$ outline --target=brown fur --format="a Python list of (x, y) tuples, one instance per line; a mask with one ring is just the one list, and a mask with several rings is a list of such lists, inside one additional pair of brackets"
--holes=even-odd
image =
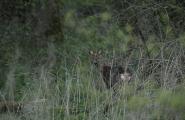
[(119, 65), (112, 65), (104, 62), (102, 58), (101, 52), (99, 50), (98, 52), (90, 51), (90, 59), (91, 63), (95, 65), (100, 71), (103, 78), (103, 80), (107, 88), (109, 89), (113, 87), (117, 84), (124, 83), (122, 82), (130, 81), (131, 75), (132, 75), (129, 69), (128, 68), (126, 69), (123, 67)]

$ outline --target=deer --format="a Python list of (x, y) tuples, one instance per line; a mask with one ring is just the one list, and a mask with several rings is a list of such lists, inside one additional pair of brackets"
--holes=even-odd
[(126, 68), (120, 65), (113, 65), (110, 63), (106, 63), (103, 59), (102, 52), (100, 51), (89, 51), (91, 65), (92, 63), (99, 71), (102, 77), (107, 89), (116, 88), (116, 85), (124, 84), (126, 82), (130, 82), (132, 75), (131, 71), (126, 67)]
[[(119, 85), (125, 85), (123, 84), (127, 82), (127, 83), (131, 81), (132, 75), (131, 70), (126, 67), (124, 67), (120, 65), (115, 65), (110, 63), (106, 63), (105, 60), (103, 60), (102, 52), (100, 51), (89, 51), (90, 59), (91, 64), (95, 66), (95, 68), (97, 68), (101, 75), (105, 84), (107, 89), (113, 89), (113, 96), (112, 96), (114, 100), (117, 95), (117, 91), (119, 87)], [(113, 104), (107, 103), (104, 108), (103, 113), (106, 114), (111, 106), (113, 106)]]

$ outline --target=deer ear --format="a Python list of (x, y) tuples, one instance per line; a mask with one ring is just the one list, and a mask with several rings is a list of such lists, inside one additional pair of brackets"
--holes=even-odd
[(89, 52), (90, 55), (94, 54), (94, 53), (91, 49)]
[(103, 53), (102, 52), (100, 49), (98, 52), (99, 55)]

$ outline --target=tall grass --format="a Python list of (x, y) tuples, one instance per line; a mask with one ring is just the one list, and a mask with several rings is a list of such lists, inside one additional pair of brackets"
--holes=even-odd
[[(70, 120), (83, 119), (98, 120), (105, 119), (126, 120), (131, 119), (135, 120), (136, 119), (144, 120), (153, 119), (184, 119), (184, 110), (185, 104), (184, 100), (185, 96), (184, 91), (184, 77), (182, 74), (180, 77), (175, 74), (180, 68), (178, 61), (179, 55), (172, 57), (174, 59), (167, 59), (158, 61), (158, 63), (163, 62), (163, 69), (159, 69), (155, 71), (148, 77), (144, 80), (140, 77), (142, 73), (136, 70), (133, 70), (133, 78), (131, 83), (121, 86), (115, 96), (113, 90), (107, 90), (105, 86), (101, 76), (97, 70), (92, 68), (88, 62), (84, 63), (80, 60), (76, 63), (70, 65), (63, 60), (56, 70), (50, 66), (49, 68), (46, 66), (39, 66), (33, 73), (29, 73), (27, 77), (27, 82), (21, 89), (21, 96), (18, 100), (26, 103), (21, 114), (15, 114), (10, 112), (6, 113), (0, 115), (1, 119), (5, 120), (6, 119), (40, 119), (38, 120), (45, 119), (51, 120), (64, 119)], [(14, 80), (19, 74), (23, 74), (24, 70), (18, 72), (20, 73), (15, 72), (15, 68), (11, 68), (7, 74), (8, 78)], [(156, 80), (156, 74), (160, 75), (157, 79), (161, 80), (161, 88)], [(6, 89), (3, 93), (11, 92), (11, 89)], [(107, 105), (109, 105), (109, 109), (105, 112), (104, 112)], [(12, 85), (12, 82), (7, 82), (7, 86)], [(10, 75), (11, 71), (13, 70), (14, 75)], [(31, 70), (26, 70), (27, 72), (31, 72)], [(66, 57), (61, 60), (67, 59)]]
[[(8, 95), (9, 99), (21, 102), (25, 104), (21, 113), (17, 114), (12, 112), (0, 113), (0, 119), (5, 120), (60, 120), (126, 120), (178, 120), (185, 119), (185, 101), (184, 103), (185, 96), (184, 89), (185, 91), (184, 60), (184, 39), (183, 35), (178, 38), (167, 38), (162, 42), (158, 42), (156, 37), (151, 36), (146, 44), (151, 56), (147, 59), (146, 54), (146, 49), (142, 46), (139, 38), (133, 34), (132, 28), (130, 25), (120, 26), (114, 23), (111, 13), (107, 12), (104, 12), (99, 15), (91, 16), (84, 18), (78, 18), (75, 13), (75, 9), (67, 12), (64, 19), (64, 43), (58, 48), (52, 43), (48, 44), (47, 50), (40, 49), (40, 51), (33, 50), (31, 55), (23, 55), (30, 59), (26, 59), (17, 59), (23, 54), (25, 54), (23, 50), (16, 53), (16, 56), (10, 57), (13, 61), (8, 61), (9, 65), (6, 75), (7, 77), (5, 87), (0, 92), (1, 100), (6, 100)], [(105, 84), (99, 71), (92, 66), (89, 62), (88, 49), (101, 49), (104, 53), (104, 58), (111, 62), (116, 62), (122, 65), (127, 65), (132, 70), (133, 74), (132, 81), (128, 84), (126, 83), (118, 89), (116, 93), (111, 89), (110, 90), (106, 89)], [(13, 39), (16, 35), (12, 35), (13, 38), (3, 38), (3, 40)], [(132, 53), (129, 52), (130, 48), (133, 48)], [(31, 65), (35, 62), (39, 63), (35, 65)], [(31, 41), (31, 37), (26, 38)], [(21, 62), (21, 60), (25, 61), (27, 62)], [(31, 59), (33, 56), (34, 60)]]

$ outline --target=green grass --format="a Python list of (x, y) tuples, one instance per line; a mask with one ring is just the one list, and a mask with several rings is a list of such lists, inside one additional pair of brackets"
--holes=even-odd
[[(145, 81), (137, 78), (137, 73), (134, 72), (134, 77), (131, 83), (126, 84), (119, 89), (116, 96), (113, 95), (113, 90), (108, 90), (106, 89), (101, 77), (97, 75), (94, 69), (89, 69), (91, 65), (87, 63), (86, 64), (82, 64), (74, 64), (67, 67), (65, 64), (61, 64), (58, 70), (47, 69), (46, 67), (37, 68), (37, 72), (28, 74), (23, 74), (23, 69), (17, 70), (14, 72), (16, 80), (16, 90), (15, 95), (18, 96), (18, 101), (35, 101), (31, 106), (27, 105), (24, 109), (23, 113), (19, 114), (8, 113), (0, 115), (1, 119), (42, 119), (57, 120), (61, 119), (68, 120), (73, 120), (90, 119), (95, 120), (114, 119), (119, 120), (126, 119), (124, 120), (133, 119), (159, 120), (164, 119), (184, 119), (184, 110), (185, 104), (184, 100), (185, 96), (184, 92), (184, 80), (180, 84), (176, 84), (173, 86), (169, 86), (155, 87), (157, 86), (154, 79), (150, 79)], [(108, 110), (105, 114), (104, 110), (107, 104), (111, 105)], [(138, 90), (138, 86), (141, 86), (142, 83), (142, 88)], [(21, 91), (21, 94), (18, 94), (18, 91)], [(28, 73), (32, 71), (27, 70)], [(45, 99), (44, 102), (40, 100)], [(33, 107), (34, 109), (29, 110)], [(9, 90), (5, 91), (5, 93)]]

